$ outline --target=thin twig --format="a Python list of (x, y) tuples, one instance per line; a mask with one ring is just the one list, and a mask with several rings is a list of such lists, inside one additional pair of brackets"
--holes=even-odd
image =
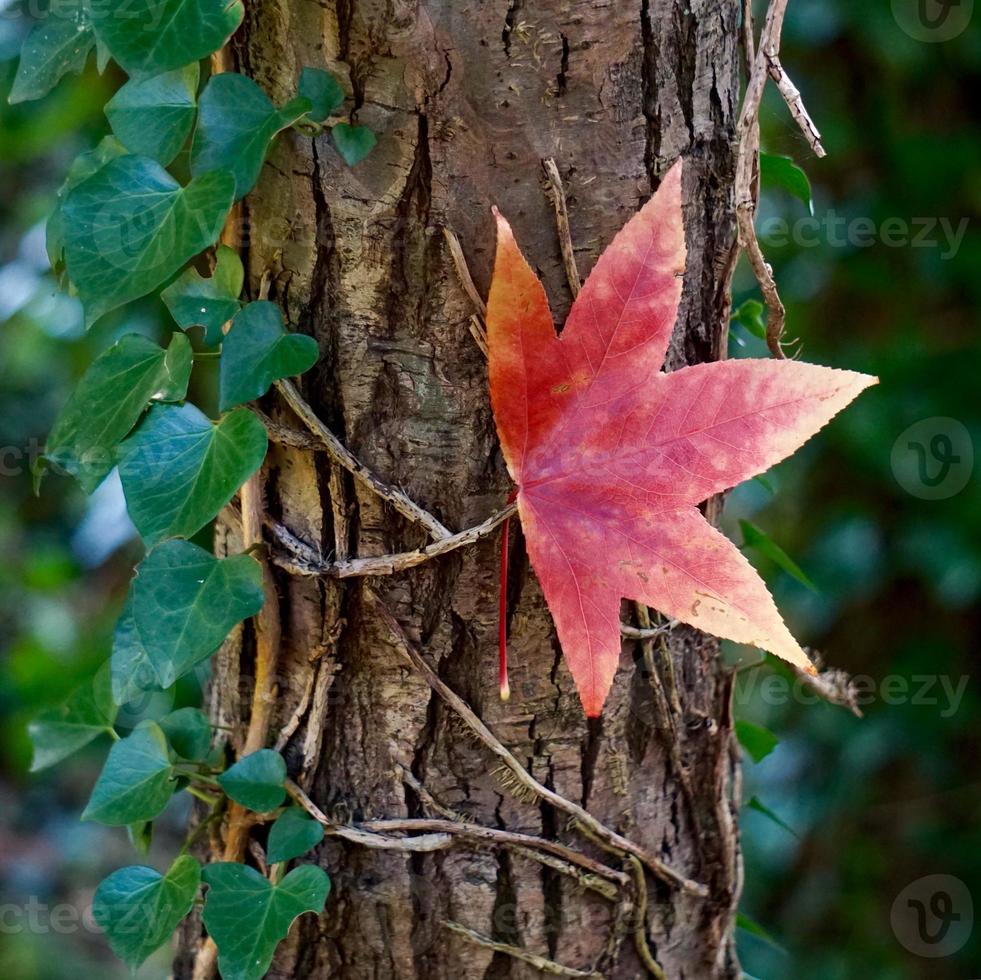
[[(291, 558), (285, 560), (285, 567), (297, 574), (343, 578), (390, 575), (415, 567), (432, 559), (473, 543), (489, 535), (517, 511), (517, 505), (510, 505), (480, 524), (416, 550), (397, 554), (351, 559), (326, 563), (322, 562), (310, 562), (309, 555), (295, 554), (293, 543), (297, 541), (286, 529), (279, 526), (273, 528), (274, 535), (294, 553)], [(284, 560), (274, 555), (273, 560), (278, 563)], [(309, 551), (309, 546), (301, 544), (303, 548)]]
[(824, 158), (827, 154), (821, 142), (821, 135), (803, 102), (801, 94), (787, 74), (780, 61), (776, 51), (767, 52), (768, 71), (785, 101), (792, 116), (797, 123), (815, 155), (819, 158)]
[(326, 426), (289, 380), (280, 380), (275, 383), (276, 388), (299, 418), (320, 441), (332, 460), (352, 474), (354, 478), (392, 505), (399, 513), (427, 530), (433, 538), (437, 540), (451, 536), (451, 532), (431, 514), (417, 504), (403, 492), (385, 483), (356, 458)]
[(288, 426), (274, 420), (254, 406), (251, 410), (258, 416), (266, 428), (270, 441), (282, 445), (314, 451), (325, 451), (322, 441), (316, 438), (307, 431)]
[(634, 923), (633, 934), (634, 942), (638, 955), (649, 974), (659, 980), (667, 980), (664, 970), (656, 960), (647, 943), (646, 930), (646, 917), (648, 898), (647, 887), (643, 868), (639, 861), (632, 855), (628, 855), (625, 860), (632, 872), (637, 899), (634, 911)]
[(582, 287), (582, 283), (576, 261), (569, 222), (566, 198), (562, 181), (558, 168), (553, 158), (547, 158), (541, 161), (548, 184), (549, 194), (554, 207), (560, 247), (566, 274), (570, 289), (574, 298), (578, 296)]
[(449, 228), (444, 226), (443, 231), (460, 284), (477, 311), (482, 323), (486, 318), (486, 305), (477, 288), (472, 278), (459, 240), (454, 232)]
[(424, 677), (431, 687), (460, 717), (488, 749), (501, 760), (517, 781), (531, 794), (570, 816), (578, 828), (586, 830), (617, 852), (634, 854), (657, 876), (666, 882), (691, 894), (704, 897), (708, 894), (705, 886), (687, 878), (638, 845), (607, 827), (583, 808), (538, 782), (521, 764), (476, 715), (466, 702), (442, 681), (406, 636), (402, 628), (378, 596), (370, 588), (364, 588), (365, 597), (372, 601), (381, 617), (387, 625), (394, 641), (408, 661)]
[(452, 920), (443, 920), (443, 927), (463, 937), (474, 944), (514, 958), (529, 964), (544, 973), (555, 976), (586, 978), (590, 980), (603, 980), (603, 975), (590, 971), (584, 971), (563, 965), (557, 962), (535, 954), (516, 946), (496, 941)]

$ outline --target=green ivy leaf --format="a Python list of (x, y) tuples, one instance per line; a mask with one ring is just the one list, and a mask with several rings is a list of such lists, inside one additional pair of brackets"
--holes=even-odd
[(310, 119), (316, 122), (323, 122), (343, 104), (345, 96), (344, 90), (337, 78), (329, 72), (311, 67), (305, 67), (301, 74), (298, 87), (299, 94), (310, 101), (312, 108), (308, 114)]
[(299, 807), (290, 807), (283, 812), (273, 825), (269, 833), (267, 845), (267, 859), (271, 864), (287, 861), (305, 854), (320, 843), (324, 837), (324, 827)]
[(96, 40), (84, 5), (80, 2), (69, 7), (65, 3), (53, 4), (41, 21), (32, 28), (23, 44), (19, 66), (9, 97), (10, 104), (41, 98), (47, 94), (65, 74), (82, 72)]
[(115, 464), (117, 447), (135, 425), (150, 401), (179, 401), (185, 397), (193, 361), (191, 346), (185, 335), (175, 334), (167, 350), (141, 335), (128, 334), (95, 360), (83, 376), (58, 417), (47, 440), (44, 457), (53, 465), (75, 477), (87, 493), (91, 493)]
[[(157, 688), (167, 689), (181, 676), (216, 650), (236, 624), (258, 612), (264, 602), (260, 564), (246, 554), (219, 559), (188, 541), (168, 540), (154, 548), (138, 567), (130, 589), (132, 639), (141, 647), (146, 662), (154, 673)], [(126, 662), (117, 658), (117, 648), (113, 645), (113, 674), (128, 668)]]
[(260, 813), (271, 811), (281, 805), (286, 796), (285, 783), (287, 772), (284, 759), (279, 753), (269, 749), (262, 749), (243, 758), (218, 777), (218, 781), (227, 795), (233, 800), (243, 806)]
[(120, 445), (119, 473), (132, 520), (149, 546), (166, 537), (190, 537), (217, 515), (246, 480), (261, 467), (267, 448), (267, 432), (259, 419), (247, 409), (236, 410), (214, 423), (192, 404), (154, 405), (132, 435)]
[(232, 328), (224, 339), (220, 364), (220, 407), (222, 411), (258, 398), (265, 394), (276, 380), (304, 373), (316, 363), (319, 353), (317, 342), (310, 336), (286, 333), (282, 314), (278, 306), (265, 300), (247, 304), (235, 318)]
[(92, 909), (95, 921), (104, 932), (112, 951), (135, 972), (151, 954), (166, 942), (193, 905), (201, 880), (201, 867), (193, 857), (185, 855), (177, 858), (165, 876), (147, 866), (132, 866), (120, 869), (102, 881), (95, 892)]
[(28, 726), (28, 734), (33, 746), (32, 772), (37, 772), (56, 764), (87, 745), (100, 735), (111, 732), (117, 712), (111, 693), (109, 665), (105, 664), (98, 671), (92, 681), (79, 688), (59, 707), (39, 714)]
[(789, 157), (760, 153), (759, 165), (762, 184), (780, 187), (803, 202), (813, 216), (813, 205), (811, 185), (806, 173), (799, 167)]
[(114, 3), (96, 3), (92, 11), (92, 19), (97, 36), (120, 66), (129, 74), (151, 75), (178, 68), (203, 59), (221, 48), (241, 22), (244, 10), (241, 0), (127, 0), (124, 10)]
[(818, 589), (803, 571), (780, 546), (775, 543), (764, 531), (746, 520), (741, 519), (739, 523), (743, 536), (745, 546), (753, 548), (772, 561), (797, 581), (814, 593), (818, 593)]
[(293, 921), (304, 912), (322, 913), (330, 887), (330, 879), (320, 867), (307, 865), (294, 869), (275, 886), (252, 868), (236, 863), (220, 862), (204, 868), (204, 879), (209, 887), (203, 913), (203, 923), (219, 950), (219, 969), (223, 980), (261, 980), (269, 969), (276, 946), (286, 937)]
[(735, 732), (738, 740), (750, 755), (754, 762), (758, 763), (771, 754), (779, 743), (779, 739), (775, 734), (765, 727), (748, 721), (740, 720), (735, 723)]
[(197, 176), (219, 168), (227, 168), (234, 176), (236, 201), (244, 196), (256, 185), (268, 147), (275, 135), (307, 114), (311, 108), (310, 100), (299, 97), (278, 110), (258, 85), (248, 77), (237, 73), (229, 72), (216, 75), (211, 78), (200, 98), (198, 120), (191, 151), (191, 173)]
[(151, 721), (144, 721), (127, 737), (114, 743), (82, 816), (82, 820), (94, 820), (109, 826), (120, 826), (154, 819), (167, 805), (175, 789), (165, 736), (159, 726)]
[[(762, 940), (774, 948), (786, 954), (786, 949), (779, 944), (767, 930), (754, 920), (744, 913), (739, 912), (736, 917), (736, 926), (741, 929)], [(747, 973), (742, 975), (744, 978), (748, 977)]]
[(172, 712), (160, 719), (159, 724), (165, 735), (172, 750), (183, 759), (196, 761), (203, 760), (208, 754), (211, 746), (212, 730), (209, 719), (199, 708), (186, 707)]
[(64, 253), (65, 224), (62, 209), (64, 201), (71, 189), (95, 173), (111, 160), (128, 152), (115, 136), (105, 136), (94, 149), (82, 153), (76, 157), (69, 169), (68, 175), (58, 192), (55, 208), (48, 219), (46, 227), (46, 249), (51, 267), (59, 284), (63, 288), (67, 287)]
[(143, 692), (160, 689), (157, 673), (140, 640), (133, 615), (132, 586), (115, 629), (111, 659), (111, 675), (113, 702), (121, 706), (140, 697)]
[(204, 341), (210, 345), (216, 345), (222, 341), (224, 324), (233, 319), (241, 307), (240, 297), (244, 282), (244, 270), (238, 252), (223, 244), (218, 248), (214, 273), (210, 279), (203, 278), (193, 267), (188, 268), (176, 281), (162, 291), (161, 296), (176, 323), (185, 331), (197, 326), (204, 327)]
[(166, 166), (173, 161), (190, 134), (196, 113), (196, 96), (199, 79), (199, 64), (195, 62), (186, 67), (143, 79), (132, 79), (122, 86), (105, 107), (105, 113), (117, 137), (132, 153), (145, 155)]
[(182, 188), (154, 159), (128, 154), (112, 160), (69, 192), (62, 209), (67, 270), (85, 306), (87, 323), (92, 323), (104, 314), (159, 287), (192, 257), (216, 241), (232, 203), (234, 183), (231, 173), (220, 171), (203, 174)]
[(331, 128), (331, 134), (336, 148), (348, 166), (354, 166), (366, 157), (377, 144), (377, 137), (371, 129), (362, 125), (351, 126), (345, 123), (340, 123)]

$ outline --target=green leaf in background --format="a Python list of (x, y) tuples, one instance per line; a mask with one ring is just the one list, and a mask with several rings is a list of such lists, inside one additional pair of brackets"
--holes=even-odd
[(247, 304), (235, 318), (232, 326), (223, 343), (220, 365), (220, 407), (222, 411), (258, 398), (266, 393), (274, 381), (304, 373), (315, 364), (319, 355), (318, 345), (311, 336), (286, 333), (282, 314), (278, 306), (265, 300)]
[[(754, 920), (742, 912), (738, 912), (736, 918), (736, 926), (741, 929), (762, 940), (774, 948), (786, 954), (786, 950), (775, 940), (771, 934)], [(749, 976), (744, 973), (744, 977)]]
[(233, 319), (242, 305), (239, 299), (244, 283), (244, 270), (238, 252), (223, 244), (217, 249), (215, 270), (211, 278), (204, 278), (192, 267), (188, 268), (172, 284), (162, 291), (161, 296), (176, 323), (185, 331), (197, 326), (203, 327), (205, 343), (214, 346), (222, 341), (224, 324)]
[(105, 113), (115, 134), (130, 152), (151, 157), (165, 167), (174, 160), (190, 134), (196, 113), (196, 96), (199, 78), (199, 66), (197, 62), (185, 67), (143, 79), (132, 79), (123, 85), (105, 107)]
[(92, 680), (76, 691), (59, 707), (39, 714), (28, 726), (28, 734), (33, 746), (32, 772), (37, 772), (56, 764), (87, 745), (100, 735), (110, 733), (118, 711), (111, 695), (109, 664), (102, 666)]
[(219, 956), (219, 970), (223, 980), (260, 980), (268, 970), (278, 943), (287, 936), (292, 922), (304, 912), (321, 913), (330, 889), (330, 879), (320, 867), (307, 865), (294, 869), (275, 886), (255, 870), (242, 864), (222, 862), (206, 866), (203, 876), (209, 887), (203, 913), (203, 921), (208, 933), (217, 945)]
[(218, 171), (201, 175), (182, 188), (154, 159), (128, 154), (112, 160), (70, 191), (62, 208), (66, 259), (69, 275), (85, 307), (86, 321), (90, 324), (104, 314), (159, 287), (193, 257), (216, 240), (233, 201), (234, 181), (230, 173)]
[(191, 173), (200, 175), (219, 168), (227, 168), (234, 176), (236, 201), (246, 195), (256, 185), (270, 143), (277, 133), (291, 125), (309, 112), (312, 105), (308, 99), (299, 97), (278, 110), (258, 85), (247, 76), (230, 72), (216, 75), (211, 78), (200, 98), (198, 120), (191, 151)]
[(178, 68), (203, 59), (222, 47), (241, 22), (244, 12), (241, 0), (129, 0), (124, 4), (100, 2), (93, 5), (92, 18), (96, 34), (120, 66), (129, 74), (152, 75)]
[(739, 524), (744, 538), (744, 546), (753, 548), (766, 557), (815, 594), (819, 591), (815, 585), (781, 547), (774, 542), (764, 531), (746, 520), (740, 519)]
[(103, 930), (114, 953), (135, 972), (149, 956), (168, 940), (180, 922), (193, 906), (201, 880), (201, 867), (193, 857), (185, 855), (177, 858), (165, 876), (147, 866), (131, 866), (120, 869), (101, 882), (94, 895), (92, 909), (95, 922)]
[(766, 341), (766, 326), (763, 316), (765, 309), (764, 304), (758, 300), (752, 299), (746, 299), (733, 313), (731, 319), (742, 326), (753, 335), (762, 340)]
[(270, 830), (267, 845), (267, 859), (271, 864), (287, 861), (305, 854), (320, 843), (324, 837), (324, 827), (300, 808), (293, 806), (285, 810), (275, 822)]
[(262, 813), (270, 811), (281, 805), (287, 795), (284, 786), (287, 773), (284, 758), (277, 752), (270, 749), (262, 749), (243, 758), (217, 778), (223, 790), (234, 801), (249, 809)]
[(799, 840), (800, 836), (781, 818), (771, 809), (764, 804), (754, 795), (745, 805), (746, 808), (756, 811), (766, 817), (772, 822), (791, 835)]
[(160, 719), (159, 724), (164, 733), (171, 748), (179, 756), (187, 760), (203, 760), (208, 754), (211, 746), (212, 730), (209, 719), (199, 708), (185, 707), (172, 712)]
[(261, 467), (267, 448), (267, 433), (261, 421), (247, 409), (235, 410), (214, 423), (191, 403), (180, 405), (154, 405), (132, 435), (120, 445), (119, 472), (130, 516), (149, 547), (166, 537), (190, 537), (216, 516), (248, 478)]
[(94, 149), (79, 154), (73, 162), (63, 183), (58, 192), (55, 207), (47, 221), (46, 230), (46, 249), (50, 264), (60, 287), (64, 289), (70, 288), (65, 273), (64, 247), (65, 229), (64, 217), (62, 211), (64, 201), (71, 189), (95, 173), (110, 161), (127, 153), (126, 149), (115, 136), (105, 136)]
[(740, 720), (735, 723), (735, 731), (739, 742), (749, 754), (755, 763), (758, 763), (771, 754), (779, 743), (778, 737), (767, 728), (748, 721)]
[(366, 126), (360, 125), (351, 126), (345, 123), (340, 123), (332, 127), (331, 134), (336, 148), (348, 166), (354, 166), (366, 157), (377, 144), (377, 138), (372, 130)]
[[(130, 590), (134, 634), (155, 673), (158, 687), (168, 688), (181, 676), (216, 650), (236, 624), (258, 612), (264, 600), (260, 565), (247, 554), (218, 559), (203, 549), (187, 541), (169, 540), (154, 548), (138, 567)], [(116, 671), (116, 653), (114, 648), (112, 668)]]
[(813, 202), (810, 182), (805, 172), (788, 157), (761, 153), (759, 161), (761, 182), (764, 187), (769, 186), (780, 187), (803, 202), (813, 216)]
[(151, 721), (144, 721), (127, 737), (114, 743), (82, 816), (82, 820), (94, 820), (109, 826), (123, 826), (137, 822), (153, 820), (167, 805), (175, 789), (165, 736), (159, 726)]
[(93, 492), (115, 463), (117, 447), (132, 429), (151, 401), (179, 401), (185, 397), (193, 361), (191, 345), (183, 334), (175, 334), (167, 350), (141, 335), (128, 334), (95, 360), (83, 376), (56, 420), (47, 441), (44, 455), (52, 464), (75, 477), (87, 493)]
[(298, 87), (299, 94), (310, 101), (312, 108), (308, 114), (310, 119), (316, 122), (323, 122), (343, 104), (345, 96), (343, 88), (335, 76), (329, 72), (311, 67), (305, 67), (301, 74)]
[(90, 51), (96, 42), (85, 6), (81, 1), (70, 5), (63, 2), (52, 4), (42, 20), (32, 28), (23, 44), (19, 66), (9, 97), (10, 104), (41, 98), (47, 94), (65, 74), (83, 72)]

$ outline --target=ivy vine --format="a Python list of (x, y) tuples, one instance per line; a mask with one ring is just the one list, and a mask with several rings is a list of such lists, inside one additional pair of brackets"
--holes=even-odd
[[(212, 655), (235, 625), (258, 613), (265, 599), (262, 566), (250, 552), (218, 558), (189, 540), (213, 520), (263, 464), (268, 442), (263, 420), (248, 407), (276, 382), (308, 371), (319, 357), (315, 339), (289, 330), (278, 307), (266, 301), (243, 301), (244, 270), (237, 252), (217, 243), (233, 206), (256, 186), (271, 141), (286, 128), (314, 137), (328, 132), (345, 163), (355, 165), (373, 149), (376, 136), (366, 127), (335, 119), (346, 97), (338, 78), (314, 67), (302, 70), (295, 97), (277, 107), (253, 80), (233, 72), (208, 74), (209, 57), (222, 48), (243, 18), (243, 3), (226, 0), (133, 0), (124, 12), (104, 0), (62, 0), (26, 37), (10, 101), (42, 98), (65, 74), (81, 72), (95, 50), (100, 73), (112, 59), (130, 76), (104, 108), (112, 134), (72, 163), (47, 226), (48, 254), (58, 283), (82, 300), (87, 325), (132, 301), (158, 292), (177, 325), (166, 348), (138, 334), (125, 335), (92, 363), (53, 426), (36, 477), (49, 467), (73, 476), (88, 494), (118, 465), (129, 513), (148, 550), (131, 582), (108, 662), (60, 707), (42, 714), (30, 725), (34, 772), (57, 764), (103, 735), (112, 743), (82, 818), (127, 829), (135, 847), (146, 854), (154, 823), (176, 792), (187, 792), (206, 804), (209, 811), (168, 870), (135, 865), (115, 871), (97, 887), (93, 913), (115, 953), (133, 970), (165, 943), (207, 886), (202, 916), (225, 980), (259, 980), (297, 915), (323, 911), (331, 882), (319, 865), (304, 864), (285, 873), (285, 863), (307, 854), (323, 840), (324, 828), (289, 798), (285, 761), (270, 748), (252, 752), (226, 768), (226, 747), (201, 709), (184, 708), (117, 731), (119, 709), (150, 692), (165, 690)], [(267, 875), (236, 861), (202, 866), (189, 852), (198, 835), (233, 805), (265, 815), (270, 822)], [(186, 399), (197, 356), (185, 331), (196, 329), (218, 360), (219, 418), (211, 418)], [(204, 252), (211, 257), (212, 275), (203, 277), (195, 266)]]

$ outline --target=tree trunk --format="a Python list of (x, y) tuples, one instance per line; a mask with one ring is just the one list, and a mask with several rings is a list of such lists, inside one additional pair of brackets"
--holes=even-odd
[[(323, 358), (301, 385), (309, 404), (360, 459), (455, 530), (479, 523), (504, 505), (510, 491), (490, 412), (484, 358), (469, 330), (470, 304), (455, 276), (441, 228), (457, 232), (480, 291), (486, 292), (495, 245), (490, 206), (499, 205), (545, 284), (560, 323), (571, 301), (540, 161), (553, 156), (564, 181), (582, 275), (680, 154), (686, 158), (684, 189), (688, 264), (682, 310), (668, 358), (668, 369), (722, 356), (728, 320), (727, 279), (733, 240), (733, 133), (737, 94), (738, 0), (253, 0), (231, 50), (232, 59), (280, 104), (293, 93), (302, 66), (327, 67), (350, 82), (357, 119), (380, 136), (368, 160), (348, 170), (326, 139), (286, 135), (271, 155), (258, 190), (246, 200), (243, 240), (254, 295), (264, 270), (272, 268), (271, 294), (298, 328), (318, 338)], [(740, 879), (728, 679), (714, 641), (682, 628), (655, 650), (628, 643), (602, 720), (586, 722), (517, 528), (512, 537), (509, 607), (512, 700), (501, 704), (496, 684), (499, 534), (394, 577), (338, 580), (293, 577), (275, 568), (283, 628), (273, 743), (282, 731), (290, 773), (329, 816), (341, 822), (435, 815), (431, 798), (477, 824), (559, 840), (617, 868), (628, 866), (587, 839), (552, 807), (519, 792), (493, 772), (497, 761), (403, 658), (391, 628), (364, 595), (369, 584), (428, 661), (538, 780), (708, 888), (708, 898), (693, 896), (647, 875), (646, 940), (668, 978), (738, 978), (731, 932)], [(625, 909), (521, 851), (459, 843), (434, 853), (370, 850), (329, 838), (315, 854), (334, 880), (324, 916), (299, 920), (269, 976), (355, 980), (521, 980), (542, 975), (541, 969), (444, 927), (447, 920), (568, 967), (619, 979), (646, 976)], [(416, 548), (424, 535), (319, 453), (278, 445), (265, 469), (268, 514), (325, 555), (372, 556)], [(248, 626), (217, 655), (211, 697), (215, 721), (241, 729), (248, 712), (253, 647)], [(280, 398), (271, 396), (262, 407), (277, 420), (300, 427)], [(176, 976), (189, 977), (197, 935), (186, 937)], [(219, 525), (219, 547), (238, 548), (232, 523)]]

